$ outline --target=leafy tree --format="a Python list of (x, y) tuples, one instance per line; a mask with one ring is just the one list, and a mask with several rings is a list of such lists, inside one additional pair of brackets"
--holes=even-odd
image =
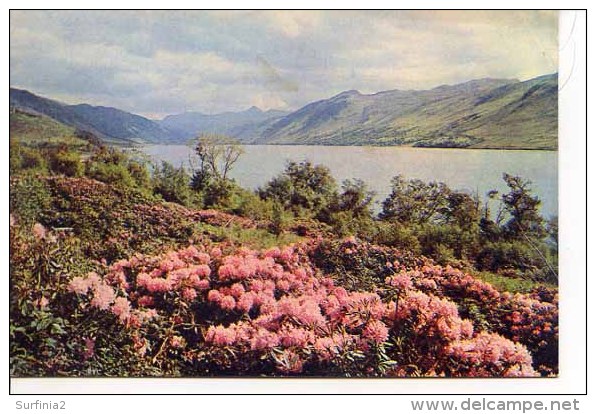
[(177, 168), (167, 162), (163, 161), (160, 167), (155, 169), (153, 178), (154, 182), (154, 189), (155, 193), (161, 195), (163, 199), (170, 202), (175, 202), (187, 206), (192, 206), (198, 203), (198, 198), (189, 186), (190, 178), (183, 166)]
[(270, 181), (265, 187), (259, 190), (260, 196), (265, 199), (270, 198), (276, 200), (282, 204), (285, 208), (290, 209), (297, 215), (311, 215), (315, 217), (320, 213), (332, 202), (337, 198), (337, 184), (330, 171), (327, 167), (320, 165), (314, 165), (309, 161), (304, 161), (299, 163), (292, 161), (288, 163), (284, 172)]
[(449, 188), (443, 183), (433, 182), (426, 183), (418, 179), (408, 180), (400, 175), (396, 175), (391, 181), (391, 193), (383, 202), (380, 216), (382, 219), (398, 221), (402, 223), (422, 224), (433, 221), (438, 219), (440, 211), (445, 209), (448, 205), (448, 196), (450, 192)]
[(480, 204), (477, 197), (473, 197), (463, 192), (449, 191), (446, 200), (446, 204), (438, 210), (443, 217), (443, 221), (447, 224), (452, 224), (465, 229), (470, 229), (478, 223), (480, 216)]
[(544, 226), (544, 220), (538, 210), (541, 202), (537, 197), (533, 197), (530, 192), (530, 188), (531, 182), (524, 180), (520, 177), (504, 173), (503, 178), (510, 190), (509, 193), (502, 195), (502, 201), (505, 209), (511, 218), (504, 224), (504, 230), (509, 237), (513, 239), (524, 239), (531, 238), (542, 239), (546, 234)]
[(375, 193), (369, 190), (363, 180), (355, 179), (353, 180), (345, 180), (342, 184), (342, 191), (338, 196), (333, 198), (329, 205), (320, 212), (316, 218), (332, 226), (338, 235), (357, 234), (368, 231), (373, 222), (371, 206)]
[(50, 167), (52, 171), (69, 176), (78, 177), (83, 175), (85, 169), (79, 153), (73, 152), (66, 149), (59, 149), (58, 151), (51, 154), (50, 159)]

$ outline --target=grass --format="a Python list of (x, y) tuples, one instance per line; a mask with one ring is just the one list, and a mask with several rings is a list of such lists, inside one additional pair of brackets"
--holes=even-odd
[(75, 136), (75, 129), (53, 120), (45, 116), (26, 113), (17, 110), (10, 113), (9, 126), (10, 139), (18, 141), (34, 146), (48, 146), (59, 144), (65, 144), (72, 148), (78, 148), (87, 146), (88, 142)]
[(526, 279), (505, 276), (490, 272), (475, 272), (474, 276), (492, 285), (501, 292), (507, 291), (513, 293), (528, 293), (533, 289), (542, 286), (550, 288), (555, 288), (557, 286), (541, 282), (538, 282)]
[(254, 249), (265, 249), (277, 246), (284, 246), (299, 242), (304, 240), (304, 238), (292, 233), (284, 233), (277, 235), (271, 233), (264, 229), (254, 228), (243, 228), (236, 225), (232, 225), (225, 227), (219, 227), (203, 223), (200, 228), (215, 241), (227, 241)]

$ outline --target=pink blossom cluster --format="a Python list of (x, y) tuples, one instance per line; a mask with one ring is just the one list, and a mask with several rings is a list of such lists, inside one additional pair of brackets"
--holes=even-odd
[(72, 279), (68, 286), (69, 291), (82, 296), (87, 296), (91, 295), (90, 305), (97, 309), (110, 312), (119, 318), (122, 323), (132, 326), (139, 326), (158, 316), (155, 310), (133, 310), (129, 301), (125, 296), (117, 296), (117, 290), (104, 279), (94, 272), (90, 272), (86, 277), (76, 277)]
[(396, 322), (407, 322), (417, 335), (435, 339), (442, 342), (447, 342), (464, 338), (470, 338), (473, 334), (474, 329), (473, 324), (470, 320), (465, 320), (460, 318), (456, 304), (446, 299), (414, 290), (408, 290), (404, 295), (399, 297), (397, 304), (391, 303), (389, 307), (394, 309), (390, 314), (390, 318)]
[(558, 341), (558, 294), (543, 290), (528, 294), (501, 292), (497, 291), (493, 286), (457, 269), (426, 264), (419, 269), (407, 271), (417, 288), (428, 293), (433, 293), (457, 300), (472, 299), (483, 308), (488, 320), (496, 329), (499, 333), (514, 341), (523, 343), (536, 354), (548, 348), (551, 353), (555, 352), (556, 345)]
[[(449, 375), (533, 375), (532, 360), (525, 347), (495, 334), (475, 333), (472, 322), (461, 318), (455, 303), (439, 294), (457, 284), (464, 291), (493, 298), (493, 290), (453, 269), (432, 267), (407, 271), (398, 263), (393, 263), (397, 273), (386, 279), (386, 287), (396, 293), (384, 301), (376, 292), (349, 291), (323, 275), (312, 265), (303, 245), (259, 251), (242, 248), (225, 255), (219, 246), (209, 250), (192, 246), (157, 256), (137, 255), (110, 265), (104, 277), (95, 273), (71, 280), (70, 291), (89, 298), (92, 306), (113, 313), (126, 327), (137, 328), (158, 315), (168, 321), (169, 329), (184, 325), (198, 325), (201, 338), (188, 340), (182, 331), (169, 337), (167, 344), (174, 350), (201, 350), (211, 355), (212, 361), (229, 361), (231, 354), (239, 366), (248, 361), (268, 360), (281, 374), (298, 374), (310, 366), (347, 363), (344, 355), (355, 352), (374, 361), (376, 350), (385, 347), (392, 338), (405, 332), (411, 335), (412, 353), (418, 353), (425, 372)], [(155, 347), (138, 331), (134, 344), (140, 355)], [(479, 363), (487, 365), (486, 372), (474, 366), (479, 362), (470, 355), (482, 349), (492, 349)], [(357, 250), (359, 241), (350, 239), (344, 243)], [(520, 324), (526, 315), (520, 310)]]
[(458, 362), (457, 373), (462, 376), (483, 377), (497, 376), (502, 377), (525, 377), (538, 376), (532, 368), (532, 359), (526, 348), (497, 334), (483, 332), (470, 339), (458, 340), (449, 344), (446, 349), (446, 354)]

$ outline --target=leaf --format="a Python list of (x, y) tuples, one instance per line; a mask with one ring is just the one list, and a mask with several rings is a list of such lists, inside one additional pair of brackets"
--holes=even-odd
[(53, 334), (64, 334), (65, 332), (62, 328), (62, 326), (56, 323), (51, 324), (51, 328), (50, 332)]

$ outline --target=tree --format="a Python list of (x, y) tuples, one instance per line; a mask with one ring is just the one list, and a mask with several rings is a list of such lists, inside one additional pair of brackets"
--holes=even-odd
[(408, 180), (400, 175), (396, 175), (391, 181), (392, 189), (390, 195), (382, 202), (382, 211), (380, 215), (381, 219), (398, 221), (402, 223), (422, 224), (433, 221), (438, 219), (440, 211), (446, 208), (448, 204), (447, 198), (450, 193), (449, 189), (444, 183), (432, 182), (426, 183), (418, 179)]
[(154, 189), (155, 193), (161, 195), (165, 201), (178, 203), (187, 206), (192, 206), (198, 203), (196, 194), (192, 192), (189, 186), (189, 177), (183, 166), (177, 168), (168, 162), (162, 161), (161, 166), (154, 169)]
[(453, 191), (446, 196), (446, 202), (445, 206), (439, 209), (443, 221), (447, 224), (453, 224), (463, 229), (469, 230), (477, 224), (480, 218), (480, 202), (478, 197), (473, 197), (463, 192)]
[(290, 209), (299, 215), (305, 212), (314, 217), (316, 216), (333, 201), (337, 198), (337, 184), (330, 171), (327, 167), (320, 165), (314, 165), (309, 161), (304, 161), (299, 163), (292, 161), (288, 163), (284, 172), (271, 180), (265, 187), (259, 190), (260, 197), (264, 199), (270, 198), (279, 201), (285, 208)]
[(227, 181), (229, 173), (233, 166), (244, 152), (243, 148), (237, 140), (223, 135), (211, 134), (203, 134), (197, 140), (195, 147), (195, 152), (199, 160), (199, 168), (194, 175), (204, 180), (212, 178), (218, 181)]
[(536, 197), (531, 196), (530, 189), (531, 181), (525, 181), (520, 177), (504, 173), (503, 178), (510, 190), (509, 193), (505, 194), (501, 197), (505, 211), (509, 214), (510, 218), (504, 225), (504, 229), (507, 235), (513, 239), (526, 239), (530, 237), (541, 239), (546, 235), (544, 227), (544, 220), (539, 213), (539, 208), (541, 201)]
[(374, 191), (369, 190), (365, 182), (359, 179), (352, 180), (344, 180), (342, 183), (342, 193), (338, 196), (337, 209), (339, 211), (348, 211), (352, 213), (354, 217), (359, 218), (366, 217), (370, 217), (372, 213), (371, 206), (375, 195)]

